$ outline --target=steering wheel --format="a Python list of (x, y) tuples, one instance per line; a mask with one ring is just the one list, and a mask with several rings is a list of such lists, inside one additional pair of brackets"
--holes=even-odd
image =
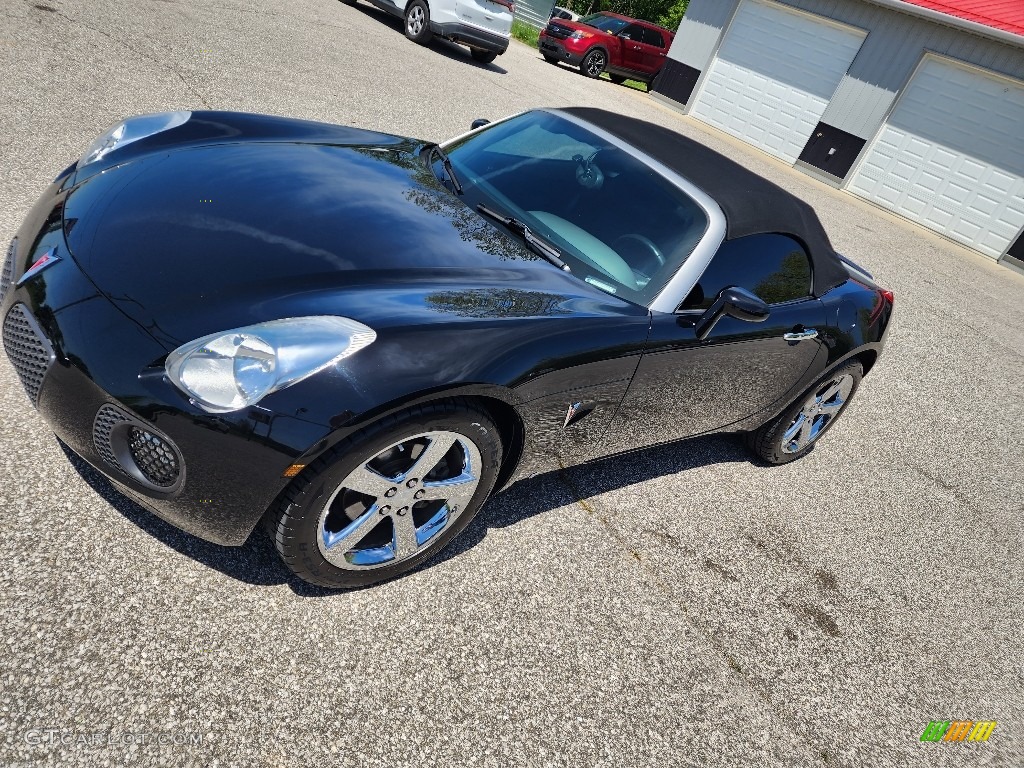
[(656, 244), (647, 237), (637, 233), (628, 233), (617, 238), (613, 243), (615, 250), (621, 252), (625, 249), (627, 253), (633, 249), (629, 247), (629, 243), (634, 242), (638, 243), (651, 255), (657, 260), (659, 266), (664, 266), (665, 262), (665, 258), (663, 254)]
[(577, 252), (587, 261), (601, 272), (627, 288), (634, 289), (638, 286), (635, 275), (626, 261), (610, 247), (593, 235), (574, 224), (548, 212), (540, 211), (527, 212), (560, 238), (572, 244)]

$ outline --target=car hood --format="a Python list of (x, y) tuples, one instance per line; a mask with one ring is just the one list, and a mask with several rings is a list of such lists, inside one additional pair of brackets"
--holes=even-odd
[(615, 36), (588, 24), (583, 23), (579, 21), (559, 18), (555, 19), (549, 19), (549, 24), (559, 26), (574, 31), (582, 30), (582, 31), (614, 37)]
[(613, 301), (530, 253), (519, 242), (483, 219), (440, 184), (419, 156), (420, 142), (384, 136), (370, 144), (362, 132), (357, 143), (272, 140), (189, 145), (146, 152), (75, 185), (64, 203), (64, 235), (75, 260), (100, 291), (168, 348), (205, 334), (275, 318), (306, 314), (343, 314), (378, 327), (438, 316), (447, 307), (464, 317), (469, 304), (477, 315), (500, 314), (507, 306), (560, 308)]

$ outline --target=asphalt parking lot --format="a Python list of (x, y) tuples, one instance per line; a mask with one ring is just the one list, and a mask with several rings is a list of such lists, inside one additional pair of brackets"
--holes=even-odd
[[(261, 532), (236, 550), (207, 545), (153, 518), (67, 458), (28, 402), (5, 356), (0, 364), (0, 581), (4, 637), (0, 655), (0, 765), (394, 766), (841, 766), (1024, 765), (1024, 565), (1024, 436), (1024, 277), (831, 189), (669, 110), (645, 94), (554, 67), (517, 42), (491, 66), (476, 65), (464, 49), (442, 43), (423, 49), (404, 39), (400, 23), (369, 7), (328, 0), (140, 0), (134, 3), (7, 0), (0, 7), (0, 242), (6, 243), (39, 193), (104, 128), (127, 114), (178, 109), (239, 109), (319, 119), (439, 140), (463, 132), (475, 117), (494, 118), (535, 106), (601, 106), (660, 123), (705, 142), (813, 203), (838, 249), (870, 269), (898, 298), (888, 348), (842, 421), (812, 454), (788, 467), (757, 467), (731, 437), (702, 438), (527, 481), (494, 498), (452, 552), (412, 576), (369, 590), (326, 595), (290, 578)], [(929, 720), (997, 720), (986, 744), (926, 744), (918, 740)]]

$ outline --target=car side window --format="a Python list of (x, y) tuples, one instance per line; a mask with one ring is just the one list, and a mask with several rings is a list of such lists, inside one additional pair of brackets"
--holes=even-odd
[(736, 286), (748, 289), (769, 304), (776, 304), (810, 297), (812, 275), (810, 259), (802, 244), (792, 237), (782, 234), (756, 234), (724, 242), (682, 305), (681, 309), (707, 309), (724, 288)]
[(619, 38), (627, 39), (639, 42), (644, 42), (644, 28), (637, 24), (629, 24), (618, 33)]
[(649, 28), (644, 28), (643, 31), (644, 36), (642, 41), (647, 44), (661, 48), (665, 47), (664, 39), (661, 33), (656, 30)]

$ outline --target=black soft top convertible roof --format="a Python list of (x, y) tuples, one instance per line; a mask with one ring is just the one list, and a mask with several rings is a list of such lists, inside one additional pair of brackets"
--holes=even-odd
[(715, 200), (724, 212), (727, 223), (727, 239), (762, 233), (784, 233), (795, 237), (806, 246), (813, 263), (813, 292), (818, 296), (849, 279), (849, 274), (836, 253), (813, 208), (787, 191), (694, 140), (658, 125), (593, 108), (568, 108), (559, 110), (584, 120), (630, 144), (688, 180)]

